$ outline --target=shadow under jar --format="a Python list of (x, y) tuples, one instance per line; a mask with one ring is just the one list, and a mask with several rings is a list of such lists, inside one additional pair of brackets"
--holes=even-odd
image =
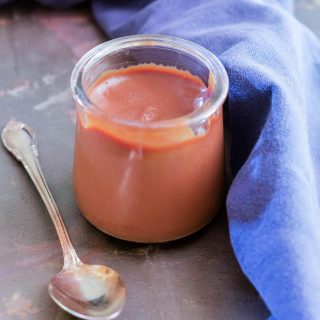
[[(71, 82), (77, 113), (77, 121), (73, 177), (76, 200), (83, 215), (100, 230), (115, 237), (132, 241), (149, 243), (170, 241), (189, 235), (207, 224), (215, 215), (223, 202), (225, 194), (224, 169), (223, 123), (222, 105), (228, 93), (228, 79), (225, 69), (214, 55), (200, 46), (188, 41), (173, 37), (156, 35), (138, 35), (115, 39), (95, 47), (81, 58), (72, 73)], [(112, 94), (117, 94), (117, 101), (113, 100)], [(132, 101), (138, 101), (135, 106)]]

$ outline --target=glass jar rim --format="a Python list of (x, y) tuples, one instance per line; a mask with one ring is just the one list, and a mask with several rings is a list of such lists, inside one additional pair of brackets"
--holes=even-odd
[(98, 109), (93, 102), (90, 101), (83, 86), (83, 79), (87, 68), (92, 66), (102, 58), (107, 55), (116, 51), (127, 48), (149, 46), (158, 46), (170, 48), (189, 54), (200, 61), (205, 64), (209, 71), (209, 75), (212, 74), (214, 82), (213, 89), (213, 93), (203, 105), (192, 112), (183, 116), (166, 120), (150, 122), (144, 122), (133, 120), (129, 120), (108, 114), (101, 114), (102, 119), (121, 125), (132, 127), (149, 128), (166, 128), (175, 127), (181, 125), (187, 125), (191, 126), (195, 124), (201, 123), (211, 117), (219, 108), (224, 102), (227, 96), (229, 87), (229, 82), (227, 73), (224, 67), (218, 58), (212, 53), (203, 47), (193, 42), (181, 38), (170, 36), (154, 34), (142, 34), (140, 35), (126, 36), (107, 41), (93, 48), (83, 55), (76, 64), (72, 72), (70, 82), (73, 97), (80, 107), (85, 110), (90, 108), (99, 113)]

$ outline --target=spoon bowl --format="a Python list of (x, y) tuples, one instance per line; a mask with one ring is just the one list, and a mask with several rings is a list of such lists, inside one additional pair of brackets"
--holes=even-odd
[(81, 263), (62, 269), (49, 283), (48, 290), (51, 297), (61, 308), (75, 316), (84, 319), (103, 319), (107, 320), (116, 318), (121, 312), (124, 306), (125, 300), (125, 290), (123, 282), (118, 273), (107, 267), (99, 265), (88, 265)]

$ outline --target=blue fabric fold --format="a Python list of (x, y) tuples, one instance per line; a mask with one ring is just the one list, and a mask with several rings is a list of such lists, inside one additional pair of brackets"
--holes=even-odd
[(143, 33), (157, 33), (178, 36), (195, 42), (205, 47), (218, 56), (226, 67), (230, 80), (229, 102), (227, 106), (230, 116), (231, 138), (231, 165), (235, 177), (227, 196), (227, 208), (231, 241), (236, 256), (243, 271), (258, 291), (272, 313), (272, 318), (279, 320), (320, 320), (320, 213), (319, 206), (320, 174), (320, 44), (313, 34), (293, 17), (293, 1), (269, 0), (191, 0), (121, 1), (93, 0), (93, 9), (96, 19), (104, 30), (112, 37)]
[[(122, 0), (92, 0), (92, 8), (97, 21), (112, 38), (131, 34), (154, 33), (178, 36), (195, 42), (205, 47), (217, 55), (226, 67), (231, 82), (227, 108), (230, 115), (231, 141), (231, 166), (234, 176), (227, 198), (227, 208), (232, 246), (243, 271), (258, 291), (272, 313), (272, 320), (320, 320), (320, 211), (319, 207), (320, 173), (320, 44), (313, 34), (293, 17), (293, 1), (289, 0), (140, 0), (136, 1)], [(41, 0), (47, 4), (65, 6), (82, 1), (73, 0), (63, 1)]]

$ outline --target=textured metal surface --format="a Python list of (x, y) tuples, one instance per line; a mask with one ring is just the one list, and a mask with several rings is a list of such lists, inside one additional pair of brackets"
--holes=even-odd
[[(235, 259), (229, 242), (225, 212), (221, 212), (210, 225), (193, 236), (183, 240), (163, 245), (136, 245), (111, 238), (101, 233), (84, 220), (77, 209), (73, 197), (71, 181), (74, 131), (74, 111), (69, 88), (69, 76), (75, 62), (87, 50), (105, 39), (93, 22), (87, 6), (62, 12), (45, 9), (34, 5), (29, 4), (23, 6), (11, 6), (0, 9), (0, 123), (1, 129), (12, 116), (29, 124), (37, 133), (41, 162), (48, 182), (64, 218), (77, 251), (84, 262), (95, 264), (105, 264), (120, 272), (128, 288), (128, 300), (124, 312), (119, 318), (125, 320), (225, 320), (248, 320), (267, 319), (268, 312), (258, 295), (243, 275)], [(62, 253), (49, 217), (37, 193), (24, 170), (1, 146), (0, 155), (0, 320), (62, 320), (75, 319), (62, 311), (51, 301), (47, 292), (47, 284), (50, 278), (57, 273), (62, 265)], [(309, 16), (320, 10), (315, 1), (305, 1), (299, 3), (299, 17)], [(318, 34), (320, 29), (319, 19), (314, 19)]]

